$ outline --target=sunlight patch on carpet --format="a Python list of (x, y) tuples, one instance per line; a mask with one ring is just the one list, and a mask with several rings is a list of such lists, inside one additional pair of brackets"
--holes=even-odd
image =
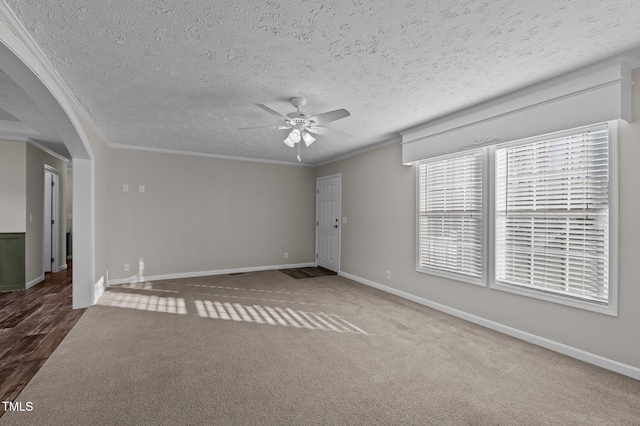
[(196, 300), (195, 305), (199, 316), (205, 318), (250, 322), (261, 324), (288, 326), (318, 330), (344, 332), (371, 335), (360, 328), (347, 321), (342, 317), (335, 314), (328, 314), (323, 312), (315, 313), (285, 308), (256, 305), (244, 305), (237, 303), (203, 300)]
[(292, 295), (307, 296), (310, 294), (303, 293), (299, 293), (283, 291), (279, 291), (259, 289), (254, 289), (234, 287), (224, 286), (218, 286), (198, 284), (187, 284), (187, 286), (208, 288), (221, 289), (239, 291), (244, 291), (266, 293), (281, 294)]
[(284, 303), (293, 304), (298, 304), (314, 306), (331, 306), (326, 304), (321, 304), (310, 302), (296, 301), (280, 299), (272, 299), (249, 297), (245, 296), (227, 295), (222, 294), (202, 293), (190, 293), (196, 295), (205, 295), (211, 297), (216, 297), (234, 299), (252, 300), (256, 300), (266, 302)]
[(155, 288), (154, 289), (153, 282), (135, 282), (131, 283), (117, 284), (113, 287), (117, 288), (121, 288), (132, 289), (152, 291), (162, 292), (175, 293), (180, 293), (176, 290), (172, 290)]
[(162, 297), (154, 295), (143, 295), (131, 293), (121, 293), (110, 291), (103, 294), (97, 303), (98, 305), (114, 307), (134, 309), (147, 311), (169, 313), (187, 315), (185, 300), (183, 298), (167, 297)]

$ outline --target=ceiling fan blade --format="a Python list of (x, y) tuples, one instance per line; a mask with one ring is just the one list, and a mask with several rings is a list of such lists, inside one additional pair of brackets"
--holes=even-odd
[(238, 130), (244, 130), (263, 129), (276, 129), (283, 130), (292, 128), (289, 126), (261, 126), (259, 127), (250, 127), (238, 128)]
[(309, 121), (313, 121), (317, 124), (324, 124), (344, 118), (350, 116), (350, 113), (345, 109), (339, 109), (332, 111), (326, 112), (309, 118)]
[(316, 126), (314, 127), (307, 127), (306, 130), (311, 133), (324, 136), (328, 136), (345, 137), (351, 138), (351, 135), (347, 133), (325, 127)]
[(275, 110), (267, 106), (267, 105), (256, 103), (255, 105), (259, 107), (269, 113), (275, 116), (286, 119), (286, 120), (290, 120), (290, 118), (286, 115)]

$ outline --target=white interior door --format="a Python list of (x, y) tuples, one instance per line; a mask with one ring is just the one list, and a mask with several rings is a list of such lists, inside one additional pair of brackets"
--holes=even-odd
[(58, 216), (59, 210), (59, 177), (57, 173), (49, 169), (45, 169), (44, 188), (44, 217), (43, 240), (43, 272), (58, 272), (57, 263), (59, 261), (59, 220)]
[(340, 236), (341, 226), (340, 221), (341, 175), (334, 175), (332, 176), (317, 178), (317, 200), (316, 204), (317, 212), (316, 253), (317, 265), (328, 269), (337, 272), (339, 271), (340, 251)]

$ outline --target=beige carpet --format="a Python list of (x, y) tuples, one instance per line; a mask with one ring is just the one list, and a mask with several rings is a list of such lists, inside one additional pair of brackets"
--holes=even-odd
[(89, 309), (16, 401), (33, 403), (31, 412), (7, 412), (0, 420), (1, 425), (355, 425), (625, 425), (640, 424), (640, 382), (491, 331), (336, 276), (295, 280), (278, 271), (143, 283), (111, 287), (96, 306)]

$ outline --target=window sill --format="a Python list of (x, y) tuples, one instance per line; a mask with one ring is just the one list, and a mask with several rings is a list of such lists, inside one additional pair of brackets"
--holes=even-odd
[(576, 308), (595, 312), (616, 317), (618, 316), (617, 309), (611, 302), (609, 305), (602, 305), (595, 302), (589, 302), (544, 292), (515, 285), (497, 281), (489, 286), (489, 288), (546, 301)]
[(484, 279), (456, 273), (442, 270), (427, 268), (423, 268), (417, 267), (415, 271), (422, 273), (441, 277), (451, 279), (457, 281), (471, 284), (479, 286), (486, 287)]

